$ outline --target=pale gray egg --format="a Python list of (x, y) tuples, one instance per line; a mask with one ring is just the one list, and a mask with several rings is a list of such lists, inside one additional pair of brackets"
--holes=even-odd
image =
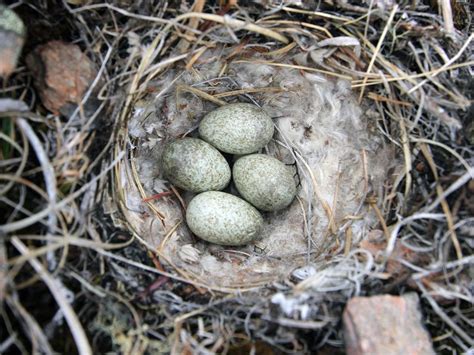
[(195, 235), (209, 242), (222, 245), (244, 245), (256, 239), (258, 236), (263, 226), (263, 219), (260, 213), (251, 205), (242, 199), (233, 195), (227, 193), (216, 191), (208, 191), (195, 196), (188, 205), (186, 215), (186, 220), (189, 227)]
[(233, 177), (236, 188), (243, 198), (259, 209), (266, 211), (274, 211), (282, 209), (288, 206), (293, 201), (297, 191), (295, 182), (291, 168), (287, 166), (277, 159), (267, 155), (261, 154), (253, 154), (239, 158), (235, 163), (233, 167)]
[(199, 133), (202, 139), (203, 139), (221, 151), (232, 154), (246, 154), (253, 153), (264, 147), (272, 138), (274, 131), (273, 123), (270, 116), (262, 109), (254, 105), (246, 103), (236, 103), (223, 106), (207, 114), (200, 123), (199, 129)]
[(166, 145), (163, 152), (162, 159), (162, 166), (165, 176), (173, 185), (192, 192), (200, 192), (212, 190), (221, 190), (227, 186), (231, 177), (231, 171), (229, 165), (223, 155), (215, 148), (201, 139), (191, 138), (183, 138), (174, 141)]

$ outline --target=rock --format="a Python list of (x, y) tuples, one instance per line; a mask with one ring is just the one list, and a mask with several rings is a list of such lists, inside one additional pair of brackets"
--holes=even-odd
[(21, 19), (14, 12), (4, 5), (0, 5), (0, 76), (9, 76), (14, 71), (25, 40), (25, 27)]
[(35, 84), (37, 88), (43, 104), (47, 109), (56, 114), (61, 110), (73, 104), (79, 104), (87, 90), (95, 78), (97, 74), (95, 67), (91, 60), (85, 55), (77, 45), (60, 41), (51, 41), (38, 47), (26, 59), (28, 66), (36, 80)]
[(343, 315), (344, 335), (346, 346), (347, 355), (378, 354), (388, 355), (393, 354), (434, 354), (430, 336), (421, 323), (422, 316), (419, 310), (419, 298), (414, 292), (400, 297), (387, 295), (368, 297), (355, 297), (348, 301)]

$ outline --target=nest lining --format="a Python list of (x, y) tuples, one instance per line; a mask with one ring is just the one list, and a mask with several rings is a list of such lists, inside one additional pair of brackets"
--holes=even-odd
[[(293, 68), (283, 68), (257, 63), (263, 59), (257, 55), (246, 59), (246, 64), (238, 61), (224, 62), (232, 50), (218, 48), (205, 52), (194, 65), (191, 71), (169, 70), (154, 86), (162, 89), (157, 93), (144, 98), (135, 107), (135, 113), (129, 123), (129, 132), (134, 144), (133, 161), (139, 181), (129, 180), (134, 177), (130, 173), (125, 186), (129, 218), (137, 233), (150, 245), (158, 249), (178, 269), (184, 270), (196, 280), (215, 288), (251, 288), (288, 277), (290, 272), (315, 262), (319, 256), (337, 255), (341, 250), (346, 234), (351, 233), (355, 246), (377, 223), (377, 218), (365, 201), (369, 194), (379, 196), (379, 205), (383, 198), (383, 183), (390, 168), (394, 166), (393, 153), (384, 144), (375, 127), (369, 127), (367, 119), (352, 93), (349, 82), (343, 79), (303, 73)], [(299, 195), (288, 209), (274, 213), (265, 213), (265, 227), (259, 239), (244, 247), (232, 248), (209, 244), (193, 237), (183, 221), (183, 209), (176, 197), (167, 196), (151, 202), (163, 217), (162, 224), (155, 214), (143, 215), (149, 209), (143, 202), (144, 197), (171, 192), (169, 183), (163, 179), (159, 161), (162, 148), (170, 140), (186, 135), (196, 135), (196, 128), (202, 116), (216, 107), (216, 103), (205, 99), (211, 94), (224, 102), (250, 102), (260, 105), (273, 117), (277, 132), (274, 140), (265, 148), (265, 152), (288, 164), (294, 164), (301, 183)], [(296, 51), (278, 59), (283, 63), (288, 63), (300, 53)], [(189, 193), (182, 193), (185, 204), (194, 196)], [(135, 186), (140, 183), (146, 193), (143, 197)], [(320, 271), (323, 264), (319, 263), (316, 271)], [(235, 192), (232, 186), (228, 190)]]

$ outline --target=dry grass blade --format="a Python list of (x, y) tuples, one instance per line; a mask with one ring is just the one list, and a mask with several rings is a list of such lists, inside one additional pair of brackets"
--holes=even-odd
[[(40, 262), (33, 257), (30, 257), (28, 261), (34, 269), (39, 275), (48, 287), (58, 304), (69, 326), (69, 328), (74, 338), (79, 354), (88, 355), (93, 353), (85, 332), (76, 314), (61, 291), (62, 287), (58, 284), (58, 280), (54, 279), (48, 272)], [(22, 255), (28, 255), (29, 251), (24, 243), (16, 237), (13, 237), (11, 241), (12, 243)]]
[(468, 47), (474, 37), (474, 34), (471, 34), (464, 44), (455, 56), (445, 63), (444, 65), (437, 69), (432, 72), (428, 77), (428, 78), (422, 81), (408, 91), (408, 93), (411, 93), (417, 90), (429, 80), (430, 80), (445, 70), (451, 65), (458, 60)]
[(421, 150), (427, 161), (434, 176), (436, 184), (436, 191), (444, 212), (445, 213), (450, 235), (459, 261), (463, 256), (461, 248), (456, 232), (454, 228), (453, 216), (450, 209), (449, 205), (443, 197), (444, 196), (444, 192), (442, 188), (439, 184), (439, 178), (437, 170), (433, 159), (425, 144), (421, 144)]
[[(372, 57), (369, 63), (367, 70), (367, 74), (369, 74), (372, 70), (374, 64), (380, 51), (382, 45), (383, 45), (385, 37), (394, 19), (395, 15), (398, 10), (398, 6), (396, 5), (395, 5), (392, 10), (390, 14), (389, 18), (375, 48), (374, 53), (372, 53)], [(364, 95), (365, 85), (368, 79), (367, 75), (363, 80), (362, 84), (362, 88), (360, 93), (359, 96), (359, 102), (361, 102)]]
[(20, 303), (16, 298), (12, 297), (8, 297), (7, 302), (14, 312), (18, 312), (25, 321), (28, 327), (28, 330), (32, 335), (38, 342), (39, 352), (46, 354), (55, 354), (51, 347), (47, 338), (40, 326), (36, 321)]
[(418, 287), (423, 291), (424, 296), (428, 301), (431, 306), (435, 311), (453, 330), (465, 341), (472, 347), (474, 346), (474, 339), (470, 336), (454, 322), (450, 317), (446, 315), (438, 304), (433, 299), (429, 294), (425, 287), (419, 282), (417, 282)]
[(105, 176), (122, 158), (124, 154), (120, 154), (117, 159), (104, 170), (100, 174), (93, 178), (86, 184), (72, 194), (61, 200), (57, 202), (55, 206), (50, 205), (46, 208), (39, 212), (31, 216), (19, 221), (13, 222), (0, 226), (0, 232), (5, 234), (13, 232), (19, 230), (23, 229), (38, 222), (45, 217), (48, 216), (51, 211), (62, 208), (87, 191), (89, 187), (103, 176)]

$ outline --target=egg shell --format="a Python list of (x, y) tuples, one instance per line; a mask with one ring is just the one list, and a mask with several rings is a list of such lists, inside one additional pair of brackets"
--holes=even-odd
[(200, 123), (199, 129), (199, 133), (202, 139), (203, 139), (221, 151), (232, 154), (247, 154), (255, 152), (267, 145), (274, 133), (274, 126), (270, 116), (262, 109), (257, 106), (246, 103), (236, 103), (223, 106), (207, 114)]
[(162, 166), (165, 176), (173, 185), (192, 192), (200, 192), (212, 190), (221, 190), (227, 186), (231, 177), (231, 171), (229, 165), (224, 157), (219, 151), (209, 144), (202, 140), (194, 138), (183, 138), (174, 141), (166, 145), (163, 152), (162, 159)]
[(235, 185), (238, 191), (244, 199), (259, 209), (266, 211), (274, 211), (282, 209), (290, 205), (296, 195), (297, 190), (291, 169), (276, 158), (263, 154), (253, 154), (239, 158), (235, 163), (233, 167), (233, 177)]
[(186, 215), (186, 219), (188, 226), (194, 234), (202, 239), (215, 244), (235, 246), (247, 244), (257, 238), (263, 226), (263, 218), (257, 209), (242, 199), (233, 195), (227, 193), (216, 191), (208, 191), (195, 196), (188, 205)]

